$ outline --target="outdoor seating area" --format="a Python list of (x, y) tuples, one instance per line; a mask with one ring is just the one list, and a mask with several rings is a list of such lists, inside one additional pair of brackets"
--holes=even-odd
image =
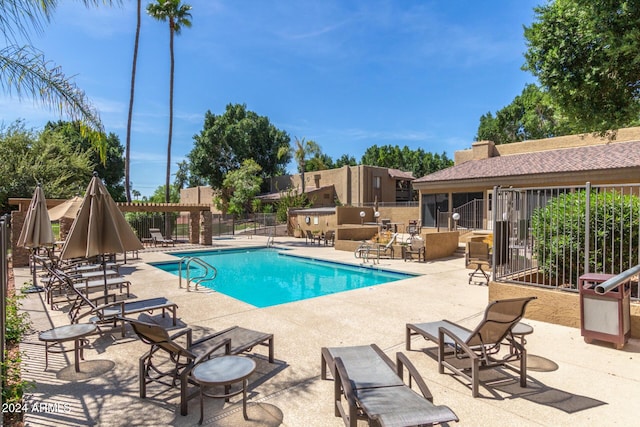
[[(45, 293), (29, 293), (23, 305), (34, 321), (35, 336), (24, 343), (26, 379), (37, 379), (38, 386), (29, 396), (32, 401), (56, 401), (64, 393), (72, 411), (59, 418), (69, 425), (85, 425), (87, 419), (96, 424), (131, 425), (142, 410), (153, 425), (197, 425), (202, 410), (202, 425), (241, 425), (245, 422), (272, 425), (345, 425), (341, 415), (336, 417), (336, 384), (339, 390), (340, 404), (348, 417), (391, 420), (396, 402), (413, 402), (412, 410), (449, 416), (448, 425), (494, 425), (587, 424), (596, 419), (616, 420), (623, 425), (631, 421), (625, 413), (626, 399), (601, 395), (601, 387), (613, 387), (626, 394), (633, 392), (640, 375), (628, 369), (629, 352), (640, 352), (640, 343), (632, 337), (623, 352), (582, 342), (579, 330), (526, 319), (528, 330), (512, 329), (513, 341), (508, 334), (502, 341), (502, 352), (518, 351), (521, 358), (507, 361), (516, 364), (515, 374), (501, 365), (479, 371), (478, 398), (474, 398), (463, 375), (440, 375), (436, 341), (425, 342), (420, 334), (409, 336), (411, 350), (398, 354), (407, 348), (406, 326), (445, 319), (468, 331), (483, 331), (494, 317), (487, 305), (487, 287), (468, 287), (464, 257), (429, 263), (407, 263), (400, 259), (381, 259), (380, 267), (410, 271), (421, 275), (406, 280), (263, 309), (256, 308), (206, 288), (187, 293), (178, 289), (176, 277), (147, 265), (170, 257), (162, 251), (141, 253), (142, 259), (126, 265), (134, 296), (128, 300), (118, 293), (121, 302), (149, 301), (161, 297), (178, 305), (175, 325), (171, 316), (143, 311), (116, 317), (124, 317), (153, 331), (152, 340), (166, 341), (165, 334), (185, 351), (207, 336), (211, 345), (223, 343), (214, 355), (239, 354), (256, 364), (246, 375), (230, 376), (230, 398), (207, 398), (225, 394), (224, 386), (207, 386), (203, 399), (186, 399), (186, 415), (181, 415), (180, 375), (172, 387), (140, 381), (153, 371), (145, 358), (156, 344), (141, 341), (126, 320), (124, 338), (120, 329), (105, 328), (85, 337), (76, 354), (73, 340), (59, 343), (67, 353), (47, 353), (37, 334), (70, 323), (65, 307), (50, 310)], [(355, 357), (373, 360), (381, 369), (364, 369), (368, 375), (394, 378), (398, 384), (385, 390), (353, 387), (359, 375), (347, 354), (338, 354), (342, 348), (371, 348), (374, 354)], [(326, 247), (302, 247), (293, 239), (277, 238), (276, 243), (298, 254), (357, 264), (349, 254)], [(198, 384), (227, 384), (227, 378), (218, 376), (219, 369), (212, 364), (188, 381), (187, 396), (198, 396)], [(169, 353), (156, 347), (151, 366), (171, 373)], [(235, 248), (265, 244), (261, 239), (237, 239), (221, 242), (219, 248)], [(31, 425), (44, 424), (51, 414), (29, 413), (26, 418)], [(230, 335), (230, 349), (225, 348), (226, 331), (235, 331), (256, 333), (255, 338)], [(27, 268), (15, 270), (17, 284), (29, 279), (32, 273)], [(519, 364), (526, 363), (526, 388), (520, 386)], [(330, 357), (322, 356), (325, 372), (317, 363), (323, 347), (330, 350)], [(410, 384), (400, 379), (398, 367), (411, 374)], [(587, 362), (607, 357), (607, 367), (599, 367)], [(210, 348), (205, 346), (191, 353), (197, 358)], [(454, 354), (447, 352), (448, 363), (457, 364)], [(599, 382), (599, 387), (590, 387), (583, 379)], [(322, 380), (329, 372), (336, 382)], [(528, 334), (524, 343), (518, 330)], [(141, 387), (145, 388), (146, 398), (140, 398)], [(179, 359), (189, 365), (186, 353)], [(339, 313), (350, 312), (348, 321)], [(172, 384), (172, 375), (162, 378)], [(78, 378), (82, 378), (82, 388), (77, 388)], [(387, 403), (379, 407), (379, 396)], [(124, 414), (121, 407), (132, 408)], [(459, 344), (458, 356), (464, 355)], [(582, 356), (576, 364), (576, 353)]]

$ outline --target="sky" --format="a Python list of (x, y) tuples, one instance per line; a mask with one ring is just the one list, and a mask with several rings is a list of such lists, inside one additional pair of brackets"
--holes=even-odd
[[(460, 0), (304, 0), (182, 0), (192, 6), (192, 28), (184, 28), (174, 41), (175, 61), (174, 116), (172, 151), (172, 174), (193, 148), (193, 136), (201, 132), (206, 111), (222, 115), (227, 104), (242, 104), (294, 138), (313, 140), (334, 160), (347, 153), (359, 161), (368, 146), (394, 145), (454, 156), (455, 151), (472, 147), (481, 115), (506, 107), (535, 77), (522, 69), (526, 47), (522, 26), (530, 25), (534, 17), (533, 8), (544, 0), (488, 0), (483, 2)], [(97, 109), (107, 132), (115, 133), (125, 145), (135, 27), (135, 1), (124, 1), (121, 7), (85, 8), (80, 1), (63, 1), (42, 33), (31, 36), (31, 43), (80, 87)], [(154, 21), (143, 9), (131, 141), (131, 187), (147, 197), (165, 181), (169, 107), (169, 23)], [(21, 118), (29, 129), (41, 130), (47, 121), (65, 119), (29, 100), (19, 100), (0, 93), (0, 124), (6, 126)], [(287, 168), (294, 174), (294, 163)]]

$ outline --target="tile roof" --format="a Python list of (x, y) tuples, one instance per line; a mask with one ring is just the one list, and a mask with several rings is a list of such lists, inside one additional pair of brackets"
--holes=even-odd
[(632, 141), (553, 150), (502, 156), (470, 161), (427, 175), (418, 179), (413, 183), (422, 183), (473, 179), (545, 174), (563, 172), (580, 172), (610, 169), (640, 167), (640, 141)]

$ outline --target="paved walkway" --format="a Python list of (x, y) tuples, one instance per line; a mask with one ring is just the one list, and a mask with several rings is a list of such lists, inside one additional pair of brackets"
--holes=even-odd
[[(333, 416), (333, 382), (320, 380), (320, 348), (324, 346), (344, 346), (376, 343), (393, 358), (396, 351), (404, 351), (404, 325), (408, 322), (448, 319), (474, 327), (487, 303), (487, 287), (467, 285), (467, 272), (462, 257), (425, 263), (382, 260), (381, 267), (416, 272), (422, 276), (392, 283), (261, 309), (204, 288), (194, 292), (178, 289), (177, 277), (149, 266), (146, 262), (173, 258), (160, 251), (140, 253), (141, 260), (130, 261), (123, 269), (132, 282), (131, 293), (138, 298), (164, 296), (178, 304), (180, 321), (202, 333), (235, 325), (274, 333), (276, 363), (270, 364), (264, 359), (265, 349), (255, 349), (258, 370), (250, 379), (249, 421), (243, 421), (240, 401), (235, 397), (227, 404), (218, 399), (206, 399), (204, 426), (341, 426), (343, 421)], [(536, 329), (528, 338), (529, 361), (528, 388), (520, 388), (512, 375), (495, 387), (480, 387), (481, 398), (473, 399), (469, 388), (453, 376), (438, 374), (436, 361), (422, 349), (433, 346), (415, 337), (412, 351), (405, 352), (418, 368), (434, 395), (435, 403), (449, 405), (460, 418), (459, 426), (537, 426), (638, 425), (638, 416), (634, 407), (640, 391), (640, 341), (634, 339), (620, 352), (610, 346), (584, 343), (579, 330), (535, 321), (526, 321)], [(178, 392), (154, 384), (150, 385), (147, 399), (138, 397), (138, 359), (148, 348), (130, 332), (124, 339), (115, 331), (91, 338), (91, 347), (86, 350), (81, 374), (73, 373), (71, 353), (52, 355), (48, 370), (44, 371), (44, 348), (33, 333), (24, 344), (24, 377), (37, 383), (27, 402), (40, 412), (27, 412), (27, 426), (65, 426), (196, 425), (199, 417), (199, 399), (190, 400), (188, 417), (177, 413)], [(64, 305), (52, 311), (43, 303), (41, 294), (31, 294), (22, 302), (37, 332), (68, 323)], [(353, 254), (322, 247), (306, 246), (297, 239), (276, 238), (276, 244), (290, 247), (297, 254), (354, 263)], [(265, 244), (265, 238), (243, 238), (215, 241), (215, 247), (240, 247)], [(30, 279), (28, 269), (16, 269), (16, 287)]]

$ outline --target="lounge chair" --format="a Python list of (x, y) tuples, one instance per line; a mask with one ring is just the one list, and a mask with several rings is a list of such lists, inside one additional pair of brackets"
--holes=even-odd
[(484, 283), (488, 286), (490, 279), (490, 274), (486, 271), (491, 269), (491, 256), (489, 246), (486, 242), (467, 242), (467, 247), (465, 253), (465, 266), (475, 268), (473, 272), (469, 273), (469, 285), (477, 278), (482, 278)]
[[(438, 344), (438, 359), (439, 373), (443, 374), (445, 368), (465, 378), (471, 385), (473, 397), (477, 397), (479, 393), (479, 370), (505, 367), (520, 373), (520, 387), (526, 387), (526, 350), (519, 340), (514, 338), (512, 330), (524, 315), (527, 304), (537, 297), (512, 298), (489, 303), (485, 310), (484, 317), (473, 331), (446, 320), (426, 323), (406, 324), (406, 349), (411, 350), (411, 340), (414, 335), (419, 335)], [(513, 361), (519, 361), (519, 369), (512, 365)], [(460, 359), (466, 359), (467, 364), (461, 366)], [(509, 350), (500, 352), (502, 346), (506, 346)]]
[(167, 246), (170, 244), (175, 247), (175, 241), (169, 238), (166, 238), (161, 234), (160, 229), (156, 228), (150, 228), (149, 231), (150, 235), (153, 240), (154, 246), (161, 244), (161, 246)]
[(381, 256), (386, 256), (390, 258), (394, 258), (394, 250), (393, 245), (397, 239), (398, 233), (394, 233), (391, 237), (388, 243), (384, 245), (378, 244), (371, 245), (369, 248), (369, 252), (368, 257), (371, 253), (375, 254), (377, 260), (379, 260)]
[(164, 317), (168, 310), (172, 315), (173, 326), (177, 325), (177, 305), (163, 297), (154, 298), (142, 300), (124, 301), (115, 301), (115, 294), (106, 294), (96, 298), (91, 298), (80, 289), (74, 285), (76, 284), (67, 276), (62, 275), (57, 271), (53, 269), (53, 273), (59, 282), (64, 284), (70, 304), (68, 315), (71, 323), (78, 323), (82, 318), (89, 317), (91, 322), (98, 324), (102, 324), (111, 323), (115, 327), (120, 320), (121, 326), (121, 331), (123, 338), (125, 335), (125, 323), (119, 318), (134, 314), (162, 310), (162, 316)]
[(408, 246), (403, 248), (404, 250), (404, 261), (412, 260), (414, 255), (418, 255), (417, 256), (419, 263), (421, 260), (426, 262), (426, 249), (425, 242), (422, 238), (414, 237), (410, 241)]
[[(269, 346), (269, 362), (273, 363), (274, 359), (273, 348), (273, 334), (264, 333), (236, 326), (211, 334), (196, 341), (192, 340), (192, 330), (188, 328), (170, 336), (166, 330), (160, 325), (127, 318), (123, 320), (130, 323), (134, 331), (141, 340), (147, 344), (151, 345), (151, 349), (139, 358), (139, 377), (140, 397), (145, 399), (147, 384), (154, 382), (158, 382), (171, 387), (180, 386), (180, 415), (188, 415), (188, 400), (196, 394), (187, 392), (189, 383), (193, 383), (190, 377), (193, 369), (197, 364), (214, 356), (225, 354), (239, 354), (249, 351), (257, 345)], [(182, 336), (186, 336), (186, 342), (183, 346), (174, 340)], [(169, 356), (170, 364), (165, 357), (159, 357), (160, 350)], [(165, 382), (164, 377), (170, 377), (170, 382)], [(169, 366), (170, 370), (162, 370)]]
[[(402, 426), (429, 425), (459, 420), (456, 414), (446, 406), (437, 406), (433, 404), (433, 398), (429, 389), (411, 362), (401, 353), (397, 353), (397, 368), (378, 346), (373, 344), (366, 346), (321, 348), (321, 377), (325, 380), (328, 366), (334, 378), (334, 389), (335, 417), (342, 417), (346, 426), (355, 427), (359, 419), (383, 426)], [(405, 367), (409, 374), (409, 385), (414, 380), (422, 395), (415, 392), (411, 387), (406, 385), (403, 379)], [(347, 408), (343, 406), (342, 396), (345, 397)]]

